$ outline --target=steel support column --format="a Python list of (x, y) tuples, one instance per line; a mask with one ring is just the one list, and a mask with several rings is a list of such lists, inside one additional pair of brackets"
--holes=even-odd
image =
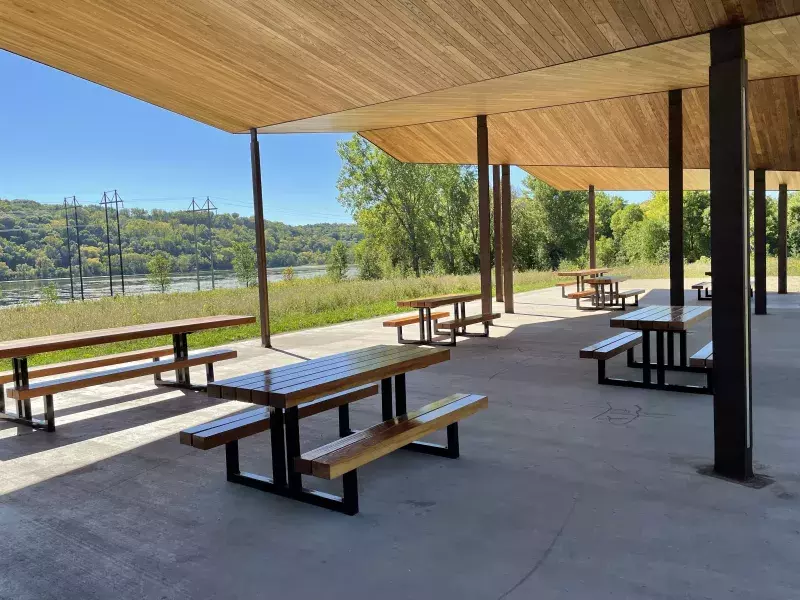
[(503, 272), (502, 249), (502, 218), (501, 195), (500, 165), (493, 165), (492, 174), (493, 200), (494, 253), (494, 262), (496, 299), (499, 303), (503, 301)]
[(682, 90), (669, 90), (669, 127), (668, 131), (669, 171), (669, 233), (670, 263), (670, 305), (675, 306), (684, 306), (684, 236), (683, 213), (683, 145), (682, 114)]
[(595, 190), (594, 185), (590, 185), (588, 189), (588, 232), (589, 254), (589, 268), (596, 268), (596, 219), (595, 196)]
[(261, 168), (259, 143), (256, 129), (250, 129), (251, 144), (251, 161), (254, 208), (254, 220), (257, 258), (257, 275), (259, 295), (259, 315), (261, 334), (262, 347), (271, 347), (269, 315), (269, 304), (267, 282), (267, 268), (266, 245), (264, 226)]
[(712, 264), (714, 292), (714, 308), (712, 316), (712, 333), (714, 344), (714, 471), (719, 475), (739, 480), (749, 479), (753, 476), (752, 462), (751, 369), (749, 292), (748, 195), (747, 62), (745, 58), (744, 27), (740, 25), (713, 30), (710, 35), (711, 61), (709, 72), (709, 109)]
[(513, 265), (512, 236), (511, 180), (510, 177), (510, 166), (506, 164), (502, 166), (501, 204), (502, 206), (502, 234), (503, 248), (502, 252), (503, 264), (504, 306), (504, 312), (508, 314), (514, 313)]
[(756, 169), (754, 173), (754, 205), (753, 209), (754, 247), (754, 280), (755, 314), (762, 315), (767, 314), (766, 275), (767, 266), (766, 261), (767, 257), (766, 240), (766, 175), (764, 169)]
[(488, 137), (487, 121), (485, 115), (477, 115), (477, 148), (478, 170), (479, 204), (478, 208), (479, 218), (479, 251), (481, 295), (481, 309), (483, 314), (492, 313), (492, 292), (490, 242), (490, 211), (489, 188)]
[(787, 184), (779, 184), (778, 207), (778, 294), (787, 294), (787, 243), (788, 201)]

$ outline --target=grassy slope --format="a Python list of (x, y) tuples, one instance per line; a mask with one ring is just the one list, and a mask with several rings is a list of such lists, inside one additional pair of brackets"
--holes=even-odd
[[(253, 288), (109, 298), (93, 301), (58, 304), (21, 306), (0, 310), (0, 340), (23, 338), (216, 314), (258, 314), (258, 293)], [(272, 333), (281, 333), (406, 311), (396, 307), (396, 300), (457, 292), (478, 292), (480, 279), (475, 275), (369, 281), (351, 281), (333, 283), (324, 279), (304, 280), (270, 285), (270, 306)], [(172, 343), (170, 338), (164, 337), (55, 352), (31, 357), (30, 365), (63, 361)], [(190, 337), (190, 348), (195, 349), (259, 337), (259, 324), (195, 333)], [(552, 272), (526, 272), (515, 274), (515, 291), (520, 292), (553, 286), (558, 279)], [(668, 266), (664, 265), (623, 266), (614, 270), (633, 278), (668, 278)], [(685, 276), (703, 278), (708, 264), (687, 265)], [(800, 274), (800, 260), (790, 260), (789, 274)], [(775, 275), (776, 267), (773, 260), (769, 266), (770, 275)]]

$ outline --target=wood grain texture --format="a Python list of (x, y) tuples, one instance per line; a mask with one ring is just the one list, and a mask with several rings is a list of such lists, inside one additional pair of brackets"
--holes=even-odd
[[(382, 323), (383, 327), (400, 327), (412, 324), (419, 324), (419, 317), (418, 313), (413, 315), (410, 315), (387, 320)], [(432, 312), (430, 316), (432, 320), (442, 319), (447, 317), (451, 314), (446, 311), (440, 311), (436, 312)]]
[(630, 331), (616, 335), (580, 350), (579, 357), (589, 359), (606, 360), (642, 343), (642, 332)]
[(468, 302), (481, 299), (481, 294), (477, 293), (455, 293), (441, 296), (403, 300), (397, 302), (398, 307), (423, 308), (434, 308), (446, 305), (464, 302)]
[(62, 0), (10, 0), (0, 4), (0, 44), (2, 48), (220, 128), (235, 131), (326, 114), (496, 78), (699, 33), (734, 22), (757, 22), (798, 13), (794, 2), (753, 2), (749, 0), (622, 0), (595, 2), (536, 0), (409, 0), (402, 2), (372, 2), (365, 0), (198, 0), (194, 2), (165, 2), (157, 0)]
[(685, 331), (693, 324), (712, 315), (710, 307), (688, 306), (678, 307), (657, 305), (643, 308), (625, 315), (618, 316), (611, 319), (611, 327), (617, 327), (638, 330)]
[[(520, 167), (537, 178), (560, 190), (585, 191), (590, 183), (600, 190), (627, 191), (655, 191), (668, 189), (668, 170), (664, 168), (574, 167), (556, 167), (552, 166), (528, 167)], [(789, 190), (800, 190), (800, 172), (792, 171), (770, 171), (765, 172), (767, 189), (771, 191), (778, 191), (781, 184), (786, 184)], [(708, 169), (684, 169), (684, 190), (709, 190), (710, 184)], [(753, 188), (753, 172), (750, 171), (750, 187)]]
[(181, 333), (190, 333), (203, 330), (254, 323), (256, 317), (220, 315), (146, 324), (46, 336), (0, 342), (0, 358), (22, 357), (45, 352), (74, 348)]
[[(595, 172), (598, 182), (583, 178), (567, 183), (569, 173), (548, 172), (554, 182), (545, 175), (541, 178), (562, 189), (586, 189), (590, 183), (599, 189), (666, 189), (666, 172), (621, 171), (613, 169), (666, 169), (668, 165), (668, 93), (647, 94), (492, 115), (488, 117), (490, 162), (523, 166), (533, 173), (544, 167), (606, 167)], [(749, 90), (750, 156), (751, 167), (777, 171), (800, 171), (800, 76), (750, 80)], [(366, 132), (361, 134), (399, 160), (408, 162), (474, 164), (476, 159), (472, 119), (448, 121)], [(691, 170), (709, 168), (708, 87), (684, 89), (683, 102), (685, 189), (707, 189), (707, 178)], [(621, 179), (620, 187), (611, 187), (604, 182)], [(785, 182), (773, 179), (772, 186)]]

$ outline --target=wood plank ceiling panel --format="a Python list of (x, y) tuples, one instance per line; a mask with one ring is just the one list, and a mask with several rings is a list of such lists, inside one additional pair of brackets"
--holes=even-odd
[(178, 2), (164, 0), (5, 0), (0, 5), (0, 47), (228, 131), (235, 131), (334, 113), (516, 74), (699, 33), (734, 22), (754, 23), (800, 13), (800, 7), (791, 1), (762, 3), (743, 0), (407, 0), (400, 2), (389, 0), (201, 0)]
[[(668, 189), (668, 170), (664, 168), (653, 168), (647, 169), (635, 168), (545, 167), (521, 167), (527, 172), (536, 177), (561, 190), (587, 190), (590, 184), (599, 190), (628, 191), (655, 191)], [(779, 184), (786, 183), (789, 190), (800, 190), (800, 172), (766, 171), (766, 185), (768, 191), (777, 191)], [(685, 169), (684, 174), (684, 190), (709, 190), (709, 171), (705, 169)], [(753, 188), (753, 172), (750, 171), (750, 187)]]
[[(492, 115), (488, 116), (490, 163), (541, 166), (618, 167), (658, 168), (667, 166), (667, 93), (659, 93)], [(749, 88), (749, 113), (751, 137), (751, 167), (789, 171), (800, 170), (800, 76), (751, 81)], [(474, 118), (362, 132), (363, 136), (399, 160), (410, 162), (472, 164), (476, 163)], [(708, 88), (684, 89), (684, 166), (690, 169), (707, 169), (709, 160)]]
[[(362, 131), (454, 119), (481, 114), (492, 114), (663, 91), (671, 89), (699, 87), (707, 84), (709, 62), (708, 35), (701, 35), (557, 65), (489, 80), (297, 121), (260, 128), (263, 133), (317, 132), (326, 131)], [(757, 79), (800, 74), (800, 17), (788, 17), (779, 20), (750, 25), (746, 29), (749, 78)]]

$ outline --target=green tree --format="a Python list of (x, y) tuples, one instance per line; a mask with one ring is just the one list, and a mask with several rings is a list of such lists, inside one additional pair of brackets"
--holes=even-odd
[(355, 261), (359, 271), (359, 278), (366, 280), (373, 280), (382, 278), (382, 270), (380, 262), (380, 253), (371, 240), (365, 239), (358, 243), (354, 248)]
[(295, 272), (293, 266), (288, 266), (283, 269), (282, 274), (283, 281), (287, 282), (292, 282), (295, 277)]
[(327, 266), (327, 273), (329, 277), (335, 281), (342, 281), (347, 277), (348, 259), (347, 247), (342, 242), (337, 242), (330, 251)]
[(232, 265), (236, 276), (239, 282), (246, 287), (250, 287), (255, 284), (257, 277), (257, 258), (252, 245), (246, 242), (235, 242), (232, 247), (233, 253)]
[(166, 292), (171, 283), (171, 260), (165, 253), (159, 253), (148, 261), (148, 281), (153, 285), (159, 289), (161, 293)]

